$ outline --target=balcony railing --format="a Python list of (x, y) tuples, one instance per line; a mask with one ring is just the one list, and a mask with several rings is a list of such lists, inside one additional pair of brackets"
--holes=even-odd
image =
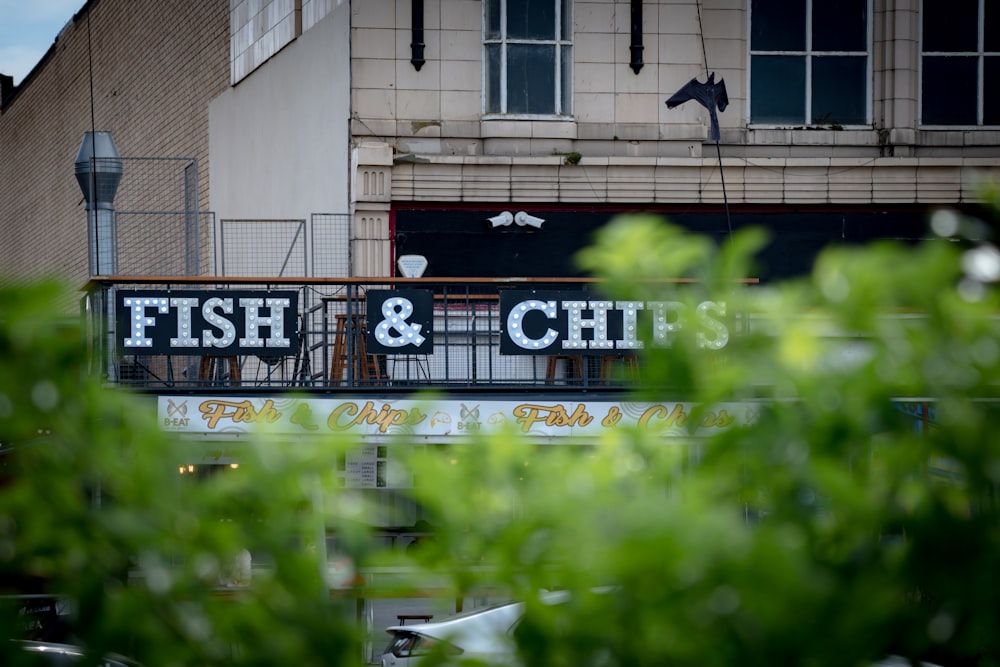
[(160, 391), (240, 389), (363, 390), (380, 391), (420, 387), (465, 388), (543, 388), (547, 390), (620, 386), (639, 369), (639, 327), (658, 327), (658, 336), (669, 336), (681, 326), (701, 326), (708, 346), (723, 347), (740, 326), (738, 315), (720, 306), (698, 314), (678, 312), (674, 304), (611, 301), (600, 295), (598, 281), (584, 278), (384, 278), (217, 278), (129, 276), (93, 279), (82, 302), (94, 351), (94, 369), (111, 383)]

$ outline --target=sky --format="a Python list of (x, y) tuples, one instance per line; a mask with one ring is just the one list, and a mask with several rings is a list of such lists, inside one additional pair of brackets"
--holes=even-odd
[(85, 4), (87, 0), (0, 0), (0, 74), (5, 74), (13, 77), (15, 85), (19, 85), (23, 79), (39, 61), (52, 45), (60, 31)]

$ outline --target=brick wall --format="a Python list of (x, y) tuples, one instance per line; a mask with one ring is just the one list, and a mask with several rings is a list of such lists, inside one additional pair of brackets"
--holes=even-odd
[[(54, 273), (76, 288), (88, 278), (85, 208), (74, 175), (74, 161), (85, 131), (110, 131), (122, 157), (186, 157), (198, 159), (201, 211), (208, 208), (208, 102), (229, 85), (229, 0), (202, 0), (198, 2), (164, 2), (160, 0), (91, 0), (59, 36), (48, 56), (4, 103), (0, 116), (0, 180), (7, 195), (0, 198), (0, 284)], [(207, 257), (209, 228), (202, 226), (202, 253)], [(141, 250), (153, 258), (163, 250), (152, 245)]]

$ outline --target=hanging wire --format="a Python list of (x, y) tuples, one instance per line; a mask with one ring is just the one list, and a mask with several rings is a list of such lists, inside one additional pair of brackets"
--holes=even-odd
[(88, 67), (90, 102), (91, 128), (90, 201), (88, 201), (88, 235), (93, 234), (94, 251), (91, 253), (95, 260), (90, 261), (90, 270), (100, 272), (100, 262), (97, 258), (101, 258), (100, 243), (100, 236), (97, 232), (97, 211), (95, 202), (97, 195), (97, 163), (95, 106), (94, 95), (91, 29), (91, 18), (92, 6), (87, 11), (87, 34), (88, 56)]
[[(88, 50), (88, 68), (89, 82), (90, 104), (90, 109), (92, 133), (96, 131), (93, 73), (92, 43), (91, 36), (91, 15), (92, 7), (87, 10), (87, 28)], [(96, 150), (93, 155), (96, 157)]]
[[(723, 169), (720, 142), (720, 138), (716, 138), (716, 144), (719, 170), (724, 202), (728, 232), (731, 239), (733, 231), (728, 201), (728, 198)], [(709, 69), (702, 17), (702, 11), (701, 0), (697, 0), (696, 4), (698, 16), (700, 38), (706, 75), (708, 75)]]

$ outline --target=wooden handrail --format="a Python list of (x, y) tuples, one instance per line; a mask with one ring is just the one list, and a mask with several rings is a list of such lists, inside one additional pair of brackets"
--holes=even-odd
[[(238, 284), (309, 285), (368, 285), (475, 284), (600, 284), (607, 281), (598, 278), (588, 277), (430, 277), (415, 278), (395, 277), (268, 277), (251, 276), (245, 277), (221, 276), (147, 276), (108, 275), (91, 277), (84, 286), (84, 292), (107, 284), (167, 284), (184, 285), (217, 284), (225, 285)], [(661, 278), (657, 279), (635, 279), (635, 283), (664, 284), (704, 284), (702, 280), (691, 278)], [(737, 284), (759, 284), (759, 278), (745, 278), (733, 282)]]

